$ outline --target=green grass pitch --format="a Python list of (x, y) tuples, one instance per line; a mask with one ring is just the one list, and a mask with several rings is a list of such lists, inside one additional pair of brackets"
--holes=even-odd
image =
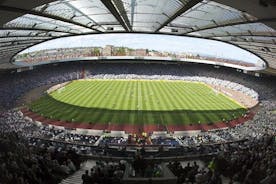
[(139, 80), (97, 80), (85, 80), (73, 81), (61, 88), (43, 97), (29, 105), (31, 110), (40, 114), (45, 117), (60, 120), (77, 122), (106, 123), (151, 124), (165, 124), (163, 125), (173, 124), (178, 125), (183, 124), (208, 123), (217, 122), (234, 119), (244, 114), (246, 109), (228, 97), (221, 93), (215, 91), (210, 87), (202, 83), (179, 81)]

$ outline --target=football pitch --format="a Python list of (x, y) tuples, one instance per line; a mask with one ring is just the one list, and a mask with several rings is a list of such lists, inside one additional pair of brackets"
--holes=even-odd
[(88, 123), (103, 123), (134, 124), (158, 124), (167, 125), (172, 124), (176, 125), (191, 124), (201, 124), (225, 121), (234, 119), (243, 115), (247, 110), (232, 99), (215, 90), (203, 83), (194, 82), (159, 80), (107, 80), (93, 79), (85, 80), (72, 81), (65, 86), (54, 91), (49, 94), (43, 96), (39, 99), (29, 105), (31, 110), (45, 117), (52, 119), (66, 121)]

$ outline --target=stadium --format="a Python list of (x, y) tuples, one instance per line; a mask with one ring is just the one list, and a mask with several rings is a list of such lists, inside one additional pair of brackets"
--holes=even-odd
[(273, 184), (276, 180), (276, 61), (275, 56), (276, 3), (272, 0), (246, 0), (242, 1), (208, 0), (28, 0), (24, 1), (1, 1), (0, 61), (0, 184), (71, 184), (75, 183), (92, 184), (134, 184), (138, 183), (197, 184)]

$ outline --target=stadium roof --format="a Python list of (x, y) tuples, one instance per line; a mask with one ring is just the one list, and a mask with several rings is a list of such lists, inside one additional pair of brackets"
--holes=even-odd
[(170, 34), (182, 36), (192, 36), (218, 40), (233, 44), (245, 49), (257, 55), (266, 61), (268, 66), (267, 71), (270, 72), (276, 71), (276, 3), (272, 0), (218, 0), (214, 1), (204, 0), (60, 0), (56, 1), (48, 0), (26, 0), (22, 1), (14, 0), (6, 0), (0, 2), (0, 11), (1, 15), (0, 20), (1, 27), (0, 34), (0, 68), (10, 68), (17, 67), (10, 62), (12, 57), (17, 53), (31, 46), (44, 41), (65, 36), (108, 33), (127, 32), (157, 33), (160, 34)]

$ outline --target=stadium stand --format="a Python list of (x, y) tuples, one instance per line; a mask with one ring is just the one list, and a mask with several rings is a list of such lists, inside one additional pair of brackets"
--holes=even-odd
[[(275, 111), (276, 106), (275, 89), (275, 77), (265, 77), (259, 78), (236, 72), (232, 69), (223, 68), (217, 69), (210, 66), (200, 65), (166, 65), (152, 64), (150, 68), (144, 64), (95, 64), (69, 63), (59, 66), (46, 66), (22, 73), (4, 74), (0, 76), (1, 92), (1, 103), (0, 126), (1, 134), (0, 138), (1, 144), (1, 180), (5, 183), (44, 183), (48, 181), (57, 183), (80, 168), (83, 161), (92, 159), (100, 161), (86, 174), (84, 169), (78, 174), (83, 183), (95, 183), (95, 178), (99, 179), (98, 183), (120, 183), (128, 181), (121, 163), (131, 164), (137, 158), (137, 154), (150, 162), (153, 158), (160, 163), (168, 163), (168, 167), (177, 178), (177, 183), (220, 183), (220, 180), (239, 183), (274, 183), (276, 174), (275, 169)], [(19, 111), (15, 109), (23, 95), (32, 89), (47, 85), (52, 85), (79, 78), (84, 67), (88, 77), (100, 78), (125, 78), (150, 77), (154, 79), (170, 78), (211, 79), (220, 79), (209, 81), (211, 83), (219, 81), (232, 88), (241, 89), (246, 93), (259, 100), (258, 110), (253, 119), (243, 124), (238, 125), (231, 128), (199, 132), (195, 134), (179, 135), (175, 134), (165, 136), (156, 134), (151, 135), (151, 141), (141, 138), (130, 141), (128, 136), (120, 133), (115, 136), (109, 132), (92, 135), (88, 134), (80, 134), (73, 130), (44, 125), (37, 125), (31, 119), (26, 117)], [(160, 167), (152, 162), (149, 166), (145, 166), (147, 173), (142, 174), (146, 178), (156, 176), (155, 170)], [(205, 167), (199, 168), (196, 163), (181, 167), (182, 161), (188, 159), (202, 159)], [(107, 163), (101, 161), (107, 159)], [(21, 169), (27, 167), (31, 169)]]

